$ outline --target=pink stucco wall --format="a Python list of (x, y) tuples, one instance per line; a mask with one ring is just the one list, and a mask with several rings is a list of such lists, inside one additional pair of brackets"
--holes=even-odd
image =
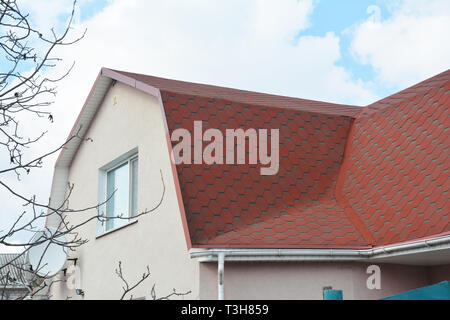
[(430, 267), (429, 270), (430, 282), (434, 284), (434, 283), (438, 283), (444, 281), (449, 281), (450, 279), (450, 265), (442, 265), (440, 266)]
[[(322, 287), (331, 286), (335, 289), (343, 290), (344, 299), (377, 299), (413, 289), (425, 286), (441, 281), (450, 279), (450, 266), (438, 267), (431, 268), (427, 267), (386, 264), (377, 264), (381, 271), (381, 289), (368, 289), (366, 283), (370, 274), (366, 273), (369, 263), (311, 262), (293, 262), (279, 263), (267, 262), (263, 263), (239, 262), (225, 262), (225, 299), (322, 299)], [(200, 299), (217, 299), (217, 263), (200, 263)]]

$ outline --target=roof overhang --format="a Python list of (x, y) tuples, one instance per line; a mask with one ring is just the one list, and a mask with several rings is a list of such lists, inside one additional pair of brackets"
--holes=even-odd
[[(96, 79), (94, 84), (81, 110), (69, 135), (67, 141), (71, 137), (76, 134), (80, 137), (84, 137), (102, 102), (111, 85), (116, 81), (120, 82), (152, 95), (160, 99), (160, 93), (158, 89), (146, 84), (120, 74), (112, 70), (106, 68), (102, 68)], [(62, 150), (56, 162), (55, 167), (70, 167), (73, 159), (82, 141), (81, 139), (71, 139)]]

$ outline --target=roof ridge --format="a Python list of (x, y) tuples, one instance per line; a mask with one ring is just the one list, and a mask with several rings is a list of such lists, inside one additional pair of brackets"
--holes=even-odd
[(347, 176), (346, 173), (349, 163), (348, 159), (350, 156), (350, 152), (353, 148), (354, 140), (351, 138), (354, 134), (355, 121), (351, 121), (349, 130), (347, 135), (347, 139), (344, 150), (337, 181), (334, 191), (337, 202), (342, 206), (344, 210), (344, 214), (349, 218), (355, 228), (362, 236), (368, 243), (369, 245), (373, 246), (375, 243), (375, 239), (370, 231), (361, 220), (359, 215), (354, 211), (352, 207), (345, 199), (342, 192), (343, 184)]
[(385, 109), (391, 107), (398, 105), (406, 100), (410, 100), (414, 97), (416, 97), (421, 94), (427, 92), (433, 88), (445, 86), (450, 80), (450, 69), (447, 70), (411, 86), (404, 89), (372, 103), (362, 108), (361, 112), (356, 115), (356, 118), (374, 113)]
[(153, 86), (161, 91), (178, 93), (211, 98), (218, 98), (241, 103), (245, 103), (270, 107), (275, 107), (294, 109), (300, 111), (353, 117), (360, 112), (361, 106), (328, 102), (281, 95), (233, 88), (215, 85), (205, 84), (165, 78), (155, 76), (112, 69), (104, 68), (105, 69), (147, 84)]
[[(227, 89), (235, 91), (239, 91), (245, 93), (255, 93), (273, 96), (299, 100), (336, 105), (349, 106), (349, 104), (345, 104), (329, 102), (325, 101), (301, 98), (297, 97), (283, 95), (250, 90), (234, 88), (232, 87), (209, 84), (182, 80), (166, 78), (162, 77), (145, 74), (118, 70), (116, 69), (110, 69), (110, 70), (121, 73), (136, 75), (144, 76), (145, 77), (152, 78), (165, 81), (177, 82), (185, 84), (190, 84), (215, 88), (223, 89)], [(166, 90), (162, 89), (165, 91), (169, 91), (171, 90)], [(362, 106), (352, 105), (358, 107)]]

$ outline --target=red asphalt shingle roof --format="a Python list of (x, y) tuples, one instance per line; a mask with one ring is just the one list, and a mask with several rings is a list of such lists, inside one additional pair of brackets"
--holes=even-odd
[(280, 129), (280, 166), (278, 174), (271, 176), (260, 176), (259, 165), (219, 165), (181, 164), (176, 167), (192, 247), (363, 248), (412, 240), (450, 232), (449, 208), (450, 84), (450, 69), (443, 73), (364, 108), (285, 97), (171, 80), (118, 71), (116, 72), (160, 89), (169, 132), (179, 128), (185, 128), (191, 131), (195, 120), (202, 120), (204, 129), (217, 128), (225, 134), (225, 128)]

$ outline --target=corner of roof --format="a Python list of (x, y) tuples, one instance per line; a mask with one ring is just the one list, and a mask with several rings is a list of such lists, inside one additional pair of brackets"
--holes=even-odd
[(380, 99), (370, 104), (363, 107), (359, 113), (355, 115), (355, 118), (359, 118), (387, 108), (392, 107), (401, 103), (408, 99), (410, 99), (430, 90), (430, 89), (439, 87), (446, 84), (446, 83), (450, 82), (450, 69), (446, 70), (433, 76), (415, 84), (388, 96)]

